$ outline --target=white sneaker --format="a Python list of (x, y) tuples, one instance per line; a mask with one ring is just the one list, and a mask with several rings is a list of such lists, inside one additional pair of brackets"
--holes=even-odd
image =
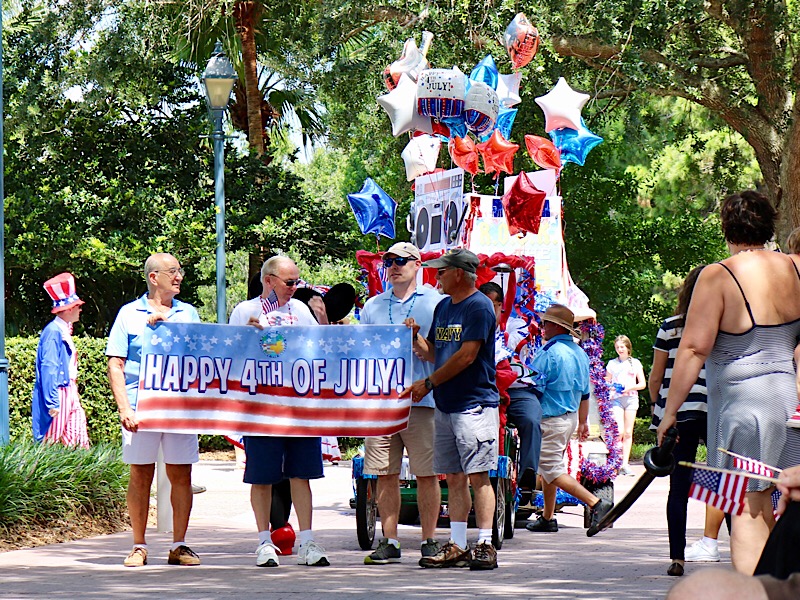
[(279, 566), (279, 562), (277, 552), (277, 547), (267, 541), (259, 545), (256, 551), (257, 556), (256, 565), (260, 567), (275, 567)]
[(701, 539), (685, 549), (685, 562), (720, 562), (720, 556), (718, 548), (711, 548), (705, 543), (703, 539)]
[(298, 565), (317, 566), (329, 566), (330, 564), (324, 550), (320, 545), (313, 541), (310, 541), (300, 546), (298, 557)]

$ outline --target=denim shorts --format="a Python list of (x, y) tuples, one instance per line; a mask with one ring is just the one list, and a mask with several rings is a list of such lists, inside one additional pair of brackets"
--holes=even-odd
[(486, 472), (497, 468), (498, 456), (499, 414), (497, 407), (483, 407), (479, 406), (463, 412), (455, 413), (446, 413), (436, 410), (435, 417), (434, 469), (437, 474), (460, 473), (468, 474)]
[(244, 482), (249, 484), (266, 485), (276, 484), (285, 479), (298, 479), (309, 480), (324, 477), (320, 437), (284, 437), (262, 436), (243, 436), (246, 457)]

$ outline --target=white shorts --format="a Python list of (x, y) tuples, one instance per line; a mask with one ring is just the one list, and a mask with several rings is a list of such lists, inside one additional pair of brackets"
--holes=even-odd
[(123, 463), (141, 465), (153, 464), (157, 462), (158, 451), (160, 446), (163, 452), (163, 459), (165, 463), (179, 465), (197, 463), (199, 458), (198, 436), (194, 434), (184, 434), (149, 431), (140, 431), (133, 433), (122, 428), (123, 450)]

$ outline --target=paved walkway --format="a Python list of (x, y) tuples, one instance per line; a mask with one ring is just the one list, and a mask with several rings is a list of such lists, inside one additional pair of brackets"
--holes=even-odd
[[(569, 507), (557, 516), (561, 530), (554, 534), (535, 534), (519, 528), (499, 553), (499, 569), (487, 572), (472, 572), (467, 569), (425, 570), (418, 567), (417, 528), (401, 526), (403, 563), (383, 566), (365, 566), (356, 538), (354, 512), (348, 505), (353, 494), (349, 465), (326, 466), (326, 478), (313, 482), (316, 538), (327, 550), (333, 566), (322, 568), (296, 566), (294, 556), (282, 558), (283, 564), (278, 569), (256, 568), (253, 552), (257, 542), (254, 520), (249, 505), (249, 491), (233, 462), (201, 462), (195, 469), (194, 480), (209, 489), (196, 497), (187, 541), (204, 562), (200, 567), (177, 567), (165, 565), (171, 534), (148, 531), (149, 563), (145, 568), (127, 569), (121, 564), (131, 545), (129, 532), (0, 554), (0, 598), (106, 598), (123, 599), (147, 596), (163, 598), (239, 598), (264, 597), (304, 599), (358, 597), (406, 598), (415, 597), (467, 598), (632, 599), (663, 598), (675, 580), (665, 574), (669, 563), (665, 516), (667, 479), (657, 479), (638, 502), (610, 529), (588, 539), (583, 528), (582, 507)], [(704, 506), (692, 500), (689, 505), (689, 541), (694, 541), (702, 532)], [(622, 476), (616, 483), (615, 497), (620, 500), (636, 479)], [(730, 567), (727, 532), (721, 532), (722, 566)], [(688, 573), (708, 565), (686, 565)], [(634, 466), (637, 475), (644, 471), (641, 466)], [(470, 539), (474, 541), (476, 530), (470, 530)], [(446, 539), (446, 529), (438, 537)]]

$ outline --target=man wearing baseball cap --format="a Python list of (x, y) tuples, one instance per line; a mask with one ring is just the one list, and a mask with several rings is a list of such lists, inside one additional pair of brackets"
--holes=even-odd
[[(377, 550), (365, 558), (365, 564), (384, 564), (400, 562), (401, 553), (397, 530), (401, 501), (399, 480), (404, 448), (408, 452), (410, 470), (417, 482), (417, 503), (419, 508), (422, 533), (421, 553), (423, 557), (436, 555), (440, 548), (435, 538), (436, 524), (439, 516), (441, 500), (440, 486), (434, 470), (434, 399), (429, 396), (412, 406), (407, 429), (391, 436), (367, 437), (365, 443), (364, 473), (378, 475), (377, 498), (384, 537), (380, 541)], [(422, 263), (419, 249), (407, 242), (399, 242), (390, 247), (382, 256), (387, 281), (393, 287), (368, 300), (361, 312), (361, 323), (367, 325), (403, 323), (411, 317), (419, 326), (421, 336), (428, 336), (435, 307), (444, 297), (431, 287), (417, 286), (417, 275)], [(412, 355), (412, 380), (424, 380), (433, 374), (433, 365)]]
[(36, 373), (32, 401), (32, 417), (33, 435), (36, 442), (46, 441), (71, 446), (90, 447), (85, 413), (80, 401), (76, 383), (78, 372), (77, 352), (72, 337), (72, 325), (80, 319), (81, 306), (85, 303), (77, 296), (74, 276), (69, 273), (62, 273), (45, 282), (44, 287), (53, 302), (52, 313), (57, 315), (43, 330), (38, 344), (36, 362)]
[(540, 399), (542, 410), (541, 431), (542, 435), (539, 470), (543, 480), (544, 509), (540, 517), (526, 526), (529, 531), (540, 532), (558, 532), (558, 524), (554, 516), (557, 487), (577, 498), (591, 508), (591, 524), (596, 525), (614, 505), (610, 501), (598, 499), (566, 472), (564, 457), (569, 440), (577, 428), (580, 440), (588, 436), (589, 384), (589, 361), (585, 351), (574, 342), (573, 337), (579, 337), (579, 333), (574, 329), (574, 314), (568, 307), (553, 303), (544, 313), (537, 313), (542, 322), (541, 327), (542, 336), (546, 343), (535, 356), (531, 368), (534, 374), (534, 391)]
[[(469, 250), (458, 248), (422, 265), (437, 269), (437, 277), (444, 293), (450, 295), (436, 306), (429, 334), (425, 338), (419, 335), (419, 326), (412, 317), (405, 322), (414, 330), (414, 352), (435, 365), (435, 370), (429, 377), (416, 381), (400, 395), (411, 396), (413, 402), (419, 402), (432, 390), (436, 406), (435, 422), (434, 471), (447, 477), (449, 498), (448, 503), (451, 525), (451, 538), (435, 556), (421, 558), (419, 565), (425, 568), (464, 567), (475, 569), (493, 569), (497, 567), (496, 551), (491, 542), (495, 496), (489, 477), (489, 471), (497, 468), (499, 420), (499, 396), (495, 381), (494, 349), (496, 320), (492, 302), (476, 289), (478, 257)], [(471, 505), (470, 484), (473, 492), (477, 525), (479, 530), (477, 543), (471, 551), (466, 541), (467, 519)]]

